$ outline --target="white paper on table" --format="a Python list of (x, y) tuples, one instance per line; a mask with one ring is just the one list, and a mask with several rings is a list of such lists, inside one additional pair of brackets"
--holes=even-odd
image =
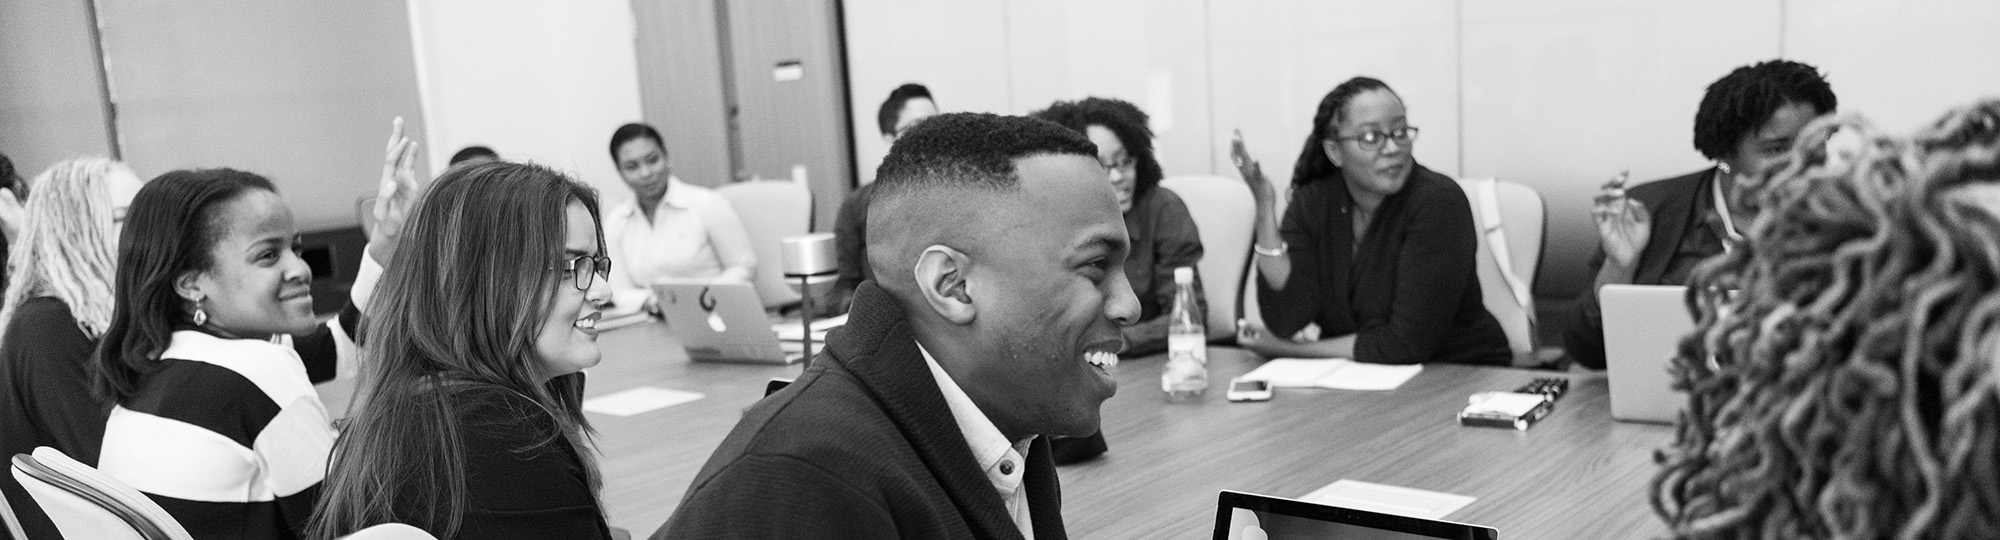
[(1350, 390), (1394, 390), (1422, 371), (1422, 365), (1390, 365), (1361, 363), (1341, 358), (1311, 359), (1281, 358), (1272, 360), (1241, 377), (1247, 380), (1266, 380), (1274, 387), (1313, 387)]
[[(822, 343), (825, 339), (828, 331), (843, 325), (848, 321), (847, 313), (835, 316), (816, 320), (812, 322), (812, 332), (814, 341)], [(791, 341), (801, 341), (804, 331), (798, 321), (787, 321), (773, 324), (773, 329), (778, 335), (780, 340)]]
[(1371, 364), (1347, 361), (1343, 364), (1314, 381), (1317, 387), (1336, 389), (1376, 391), (1394, 390), (1421, 372), (1423, 368), (1422, 364), (1399, 365)]
[(1270, 382), (1273, 387), (1313, 387), (1320, 378), (1343, 363), (1353, 363), (1349, 360), (1336, 358), (1322, 359), (1308, 359), (1280, 358), (1271, 360), (1254, 370), (1240, 377), (1246, 380), (1261, 380)]
[(1340, 479), (1300, 498), (1304, 501), (1360, 510), (1425, 519), (1440, 519), (1476, 501), (1476, 497), (1438, 492), (1345, 479)]
[(706, 395), (699, 393), (673, 390), (650, 386), (644, 386), (584, 400), (583, 409), (588, 412), (625, 417), (701, 399)]

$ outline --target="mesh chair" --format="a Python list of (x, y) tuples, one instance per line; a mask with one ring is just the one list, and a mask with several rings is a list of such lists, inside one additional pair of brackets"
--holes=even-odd
[(751, 180), (717, 187), (714, 191), (728, 200), (740, 218), (758, 259), (754, 272), (753, 284), (766, 309), (780, 308), (799, 303), (800, 297), (784, 277), (781, 256), (783, 239), (810, 233), (812, 205), (811, 194), (807, 185), (787, 180)]
[(59, 451), (48, 447), (39, 447), (31, 454), (19, 454), (12, 458), (12, 474), (41, 507), (66, 538), (82, 538), (114, 540), (192, 540), (191, 535), (161, 507), (136, 490), (68, 457)]
[(1254, 198), (1242, 180), (1217, 176), (1178, 176), (1162, 180), (1160, 186), (1172, 190), (1182, 199), (1197, 227), (1205, 253), (1197, 266), (1204, 286), (1204, 295), (1208, 305), (1206, 326), (1210, 341), (1234, 337), (1238, 315), (1242, 307), (1239, 303), (1254, 232)]
[(1544, 241), (1546, 219), (1543, 199), (1534, 189), (1521, 184), (1490, 179), (1459, 179), (1473, 211), (1478, 242), (1477, 269), (1484, 304), (1500, 324), (1507, 336), (1518, 365), (1532, 365), (1535, 347), (1535, 311), (1532, 290)]

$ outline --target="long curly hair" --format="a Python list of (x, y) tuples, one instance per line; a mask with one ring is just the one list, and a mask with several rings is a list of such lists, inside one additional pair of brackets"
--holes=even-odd
[(127, 165), (100, 156), (63, 160), (36, 177), (37, 189), (25, 204), (26, 218), (8, 259), (10, 281), (0, 311), (0, 331), (8, 327), (22, 304), (33, 297), (48, 296), (64, 302), (83, 335), (94, 340), (104, 333), (112, 317), (115, 250), (114, 204), (109, 186), (112, 174), (134, 175)]
[[(1767, 189), (1745, 189), (1762, 209), (1741, 246), (1699, 267), (1690, 280), (1688, 303), (1699, 325), (1683, 342), (1670, 371), (1689, 398), (1674, 444), (1658, 453), (1662, 467), (1652, 481), (1652, 505), (1678, 538), (1988, 538), (2000, 527), (2000, 351), (2000, 101), (1987, 101), (1953, 111), (1913, 138), (1885, 136), (1853, 117), (1823, 119), (1805, 129), (1785, 166), (1763, 177)], [(1856, 137), (1860, 145), (1828, 151), (1826, 142), (1840, 131)]]

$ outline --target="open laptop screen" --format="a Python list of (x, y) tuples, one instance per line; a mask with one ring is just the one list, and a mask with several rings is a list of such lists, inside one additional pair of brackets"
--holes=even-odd
[(1497, 530), (1487, 527), (1377, 513), (1232, 491), (1223, 491), (1220, 495), (1213, 540), (1498, 540)]

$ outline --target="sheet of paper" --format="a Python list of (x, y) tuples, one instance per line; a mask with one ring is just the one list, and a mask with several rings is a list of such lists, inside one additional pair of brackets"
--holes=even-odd
[(1423, 368), (1422, 364), (1402, 365), (1370, 364), (1354, 362), (1348, 362), (1335, 368), (1318, 378), (1314, 385), (1322, 388), (1371, 391), (1394, 390), (1421, 372)]
[(1351, 360), (1334, 358), (1326, 359), (1310, 359), (1281, 358), (1271, 360), (1241, 377), (1246, 380), (1262, 380), (1270, 382), (1273, 387), (1314, 387), (1320, 379), (1333, 370), (1349, 364), (1354, 364)]
[[(816, 342), (825, 340), (828, 331), (843, 325), (847, 322), (847, 314), (816, 320), (812, 323), (813, 337)], [(800, 341), (804, 331), (798, 321), (787, 321), (773, 324), (773, 329), (781, 340), (792, 341)]]
[(1340, 479), (1301, 498), (1305, 501), (1353, 509), (1425, 519), (1440, 519), (1476, 501), (1476, 497), (1438, 492), (1345, 479)]
[(701, 399), (706, 396), (700, 393), (681, 391), (649, 386), (635, 388), (585, 400), (583, 407), (584, 411), (622, 417), (630, 416)]

